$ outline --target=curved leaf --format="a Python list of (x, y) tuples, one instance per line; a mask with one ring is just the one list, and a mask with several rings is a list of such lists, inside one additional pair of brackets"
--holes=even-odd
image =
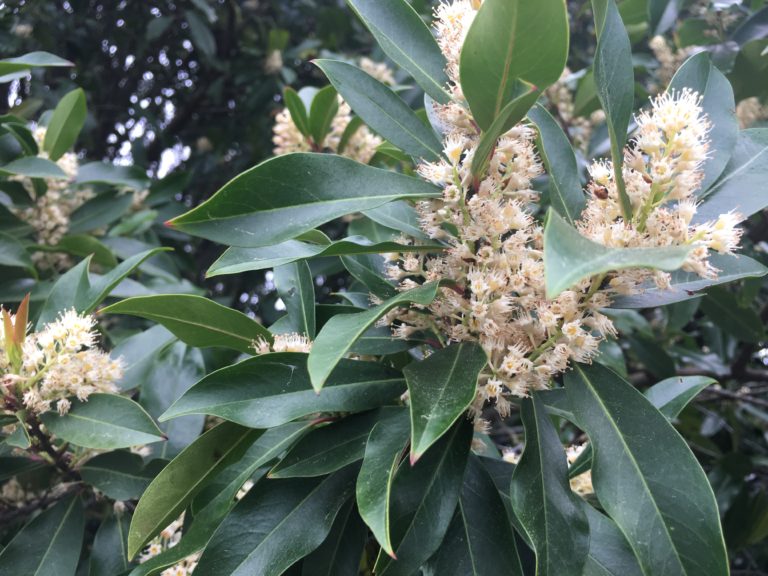
[(149, 485), (153, 477), (153, 470), (145, 469), (142, 456), (126, 451), (116, 451), (96, 455), (81, 466), (79, 470), (84, 482), (93, 486), (112, 499), (124, 501), (134, 499), (138, 499)]
[(728, 563), (715, 499), (705, 474), (686, 444), (663, 415), (633, 387), (612, 371), (598, 364), (588, 367), (578, 366), (566, 376), (566, 389), (579, 424), (587, 433), (594, 448), (593, 483), (596, 494), (602, 506), (623, 532), (646, 574), (691, 575), (705, 574), (715, 576), (728, 574)]
[(584, 569), (583, 576), (643, 576), (643, 573), (626, 539), (615, 523), (585, 502), (581, 504), (589, 523), (589, 553)]
[(15, 160), (5, 165), (0, 167), (0, 174), (5, 175), (14, 175), (23, 176), (31, 178), (58, 179), (66, 179), (67, 177), (63, 170), (55, 163), (45, 158), (26, 156)]
[(130, 518), (127, 514), (120, 515), (110, 514), (100, 525), (95, 535), (89, 561), (89, 571), (88, 576), (113, 576), (117, 574), (124, 574), (129, 568), (127, 557), (127, 540)]
[(564, 450), (553, 425), (541, 401), (535, 393), (532, 398), (524, 400), (521, 413), (525, 434), (525, 448), (522, 456), (514, 471), (511, 486), (511, 498), (515, 514), (530, 538), (536, 553), (536, 573), (540, 576), (580, 576), (589, 551), (589, 527), (578, 496), (573, 493), (569, 485), (567, 463)]
[(54, 110), (47, 127), (43, 144), (43, 148), (48, 154), (50, 159), (54, 161), (58, 159), (73, 146), (85, 122), (87, 113), (85, 92), (80, 87), (65, 95), (59, 102)]
[(438, 159), (442, 154), (442, 145), (432, 130), (420, 121), (412, 109), (391, 89), (355, 66), (339, 61), (321, 59), (314, 62), (324, 72), (334, 86), (359, 117), (378, 134), (413, 157), (433, 161)]
[(305, 138), (310, 137), (310, 133), (309, 120), (307, 110), (303, 102), (296, 91), (290, 87), (286, 87), (283, 92), (284, 101), (287, 109), (290, 113), (293, 123)]
[(247, 247), (265, 246), (291, 239), (318, 226), (343, 215), (376, 207), (391, 201), (407, 198), (437, 197), (441, 194), (438, 188), (422, 180), (385, 170), (366, 166), (342, 157), (324, 154), (297, 153), (280, 156), (266, 161), (234, 178), (209, 199), (190, 211), (172, 220), (169, 224), (182, 231), (228, 245)]
[(324, 141), (331, 127), (332, 122), (338, 111), (339, 105), (338, 95), (336, 89), (332, 86), (326, 86), (317, 92), (312, 99), (310, 107), (309, 124), (310, 133), (314, 142), (318, 149), (322, 149)]
[(354, 501), (350, 500), (342, 509), (338, 515), (325, 541), (315, 550), (305, 557), (302, 568), (301, 576), (359, 576), (361, 559), (368, 539), (368, 531), (360, 516), (355, 508)]
[(311, 339), (315, 337), (316, 329), (314, 279), (309, 266), (306, 262), (295, 262), (274, 268), (274, 281), (278, 295), (285, 305), (287, 319), (289, 323), (285, 328), (285, 332), (295, 332), (304, 334)]
[(162, 433), (146, 411), (138, 404), (129, 398), (113, 394), (92, 394), (86, 402), (75, 401), (67, 414), (63, 416), (50, 412), (43, 413), (40, 418), (48, 430), (61, 439), (81, 447), (110, 450), (151, 443), (163, 439)]
[(72, 67), (74, 64), (50, 53), (42, 51), (34, 51), (21, 56), (0, 60), (0, 77), (26, 70), (35, 67)]
[(358, 412), (375, 408), (398, 397), (406, 386), (399, 372), (378, 363), (348, 360), (342, 361), (330, 376), (328, 385), (319, 396), (311, 386), (307, 366), (307, 355), (295, 353), (280, 353), (259, 356), (213, 372), (201, 380), (172, 405), (160, 419), (161, 421), (187, 414), (211, 414), (249, 427), (270, 428), (316, 412)]
[(469, 407), (475, 398), (478, 375), (487, 363), (487, 355), (479, 345), (472, 343), (456, 343), (435, 352), (422, 361), (409, 364), (404, 370), (410, 398), (411, 440), (411, 464), (420, 458), (441, 436), (447, 432)]
[(21, 243), (13, 237), (7, 234), (0, 232), (0, 266), (24, 268), (34, 273), (35, 269), (29, 254)]

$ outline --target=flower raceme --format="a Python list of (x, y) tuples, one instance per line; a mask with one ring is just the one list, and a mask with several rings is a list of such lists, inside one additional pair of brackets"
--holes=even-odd
[[(84, 402), (92, 394), (98, 392), (116, 392), (115, 384), (123, 375), (122, 361), (114, 359), (96, 347), (95, 319), (88, 315), (79, 315), (72, 309), (61, 314), (58, 319), (48, 324), (40, 331), (26, 334), (20, 346), (20, 360), (14, 363), (7, 337), (8, 323), (0, 327), (0, 379), (6, 399), (14, 406), (20, 404), (34, 413), (43, 413), (55, 407), (60, 414), (65, 414), (70, 408), (72, 396)], [(18, 322), (18, 316), (12, 322)], [(15, 343), (19, 345), (19, 337)]]

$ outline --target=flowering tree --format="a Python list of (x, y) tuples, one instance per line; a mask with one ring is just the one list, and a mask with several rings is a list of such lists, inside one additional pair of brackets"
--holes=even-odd
[[(18, 158), (0, 167), (18, 190), (6, 212), (28, 226), (2, 240), (16, 259), (2, 264), (52, 277), (47, 296), (22, 298), (14, 314), (4, 309), (0, 357), (10, 477), (45, 464), (47, 489), (21, 498), (42, 512), (13, 531), (0, 555), (0, 573), (73, 574), (349, 574), (726, 575), (730, 565), (715, 493), (695, 454), (674, 426), (687, 405), (715, 382), (699, 374), (675, 375), (639, 389), (629, 381), (621, 346), (624, 338), (647, 343), (642, 361), (650, 375), (665, 375), (664, 355), (636, 325), (645, 320), (636, 310), (663, 307), (691, 316), (708, 288), (703, 307), (712, 318), (735, 297), (721, 285), (765, 275), (768, 269), (745, 253), (742, 223), (768, 206), (765, 128), (739, 130), (732, 86), (707, 53), (694, 51), (668, 76), (660, 66), (637, 110), (631, 40), (615, 0), (592, 1), (596, 37), (590, 80), (599, 111), (578, 117), (568, 86), (569, 16), (562, 0), (455, 0), (438, 5), (431, 29), (405, 0), (348, 0), (350, 6), (400, 72), (372, 61), (315, 60), (331, 84), (321, 89), (286, 90), (274, 130), (275, 156), (234, 178), (205, 202), (166, 222), (172, 230), (228, 246), (206, 274), (220, 276), (268, 269), (285, 314), (267, 328), (248, 315), (193, 293), (178, 293), (179, 278), (148, 281), (139, 295), (121, 294), (129, 274), (158, 274), (151, 265), (161, 248), (145, 243), (97, 275), (63, 255), (76, 214), (91, 203), (123, 201), (138, 229), (153, 194), (125, 190), (126, 177), (101, 166), (94, 181), (81, 178), (71, 149), (85, 117), (81, 92), (65, 96), (42, 130), (10, 117), (3, 124), (19, 144)], [(98, 310), (105, 329), (132, 316), (159, 324), (122, 341), (110, 356), (100, 350), (94, 311), (110, 296), (119, 300)], [(354, 280), (331, 301), (316, 302), (316, 265), (329, 261)], [(112, 220), (88, 228), (86, 253), (97, 251), (127, 227)], [(0, 73), (65, 62), (40, 54), (0, 62)], [(406, 74), (424, 91), (424, 112), (414, 110), (400, 95)], [(203, 377), (198, 348), (222, 348), (232, 353)], [(164, 373), (186, 371), (188, 384), (164, 390)], [(648, 24), (663, 34), (665, 18), (651, 2)], [(651, 46), (663, 66), (670, 48), (654, 37)], [(86, 536), (84, 511), (98, 519), (94, 536)], [(502, 431), (513, 418), (521, 425), (508, 443)], [(736, 312), (736, 331), (755, 327)], [(603, 153), (589, 154), (602, 130)], [(160, 354), (172, 353), (175, 363), (159, 363)], [(17, 479), (7, 493), (27, 490)], [(7, 522), (25, 515), (20, 505)]]

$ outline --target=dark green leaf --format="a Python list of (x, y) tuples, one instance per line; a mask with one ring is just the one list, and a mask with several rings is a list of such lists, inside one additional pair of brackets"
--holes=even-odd
[(560, 0), (541, 0), (537, 2), (528, 2), (520, 0), (484, 0), (471, 26), (461, 50), (460, 72), (462, 89), (471, 109), (474, 118), (483, 130), (488, 130), (501, 111), (514, 97), (516, 80), (523, 80), (541, 90), (558, 80), (565, 65), (568, 52), (569, 36), (568, 19), (565, 4)]
[(118, 186), (124, 186), (139, 190), (145, 189), (149, 186), (150, 182), (144, 173), (136, 167), (123, 166), (119, 166), (102, 162), (92, 162), (80, 166), (75, 181), (78, 184), (108, 184)]
[(395, 473), (404, 453), (409, 434), (408, 420), (402, 411), (390, 422), (378, 422), (371, 431), (366, 443), (363, 463), (358, 476), (356, 486), (356, 500), (360, 514), (385, 552), (391, 556), (394, 554), (390, 534), (390, 508), (391, 492)]
[(588, 367), (576, 366), (573, 372), (566, 374), (566, 389), (579, 424), (587, 433), (594, 448), (593, 485), (602, 506), (623, 532), (646, 574), (693, 575), (705, 574), (715, 576), (728, 574), (728, 563), (715, 498), (703, 471), (686, 444), (663, 415), (633, 387), (612, 371), (598, 364)]
[(325, 138), (331, 127), (332, 122), (338, 111), (338, 96), (336, 90), (333, 86), (327, 86), (317, 92), (312, 100), (309, 118), (309, 126), (311, 135), (314, 142), (319, 149), (322, 149)]
[(397, 290), (393, 282), (385, 277), (386, 273), (386, 264), (387, 262), (383, 256), (376, 254), (366, 254), (362, 255), (356, 255), (342, 256), (341, 260), (344, 266), (353, 278), (361, 283), (368, 289), (370, 293), (382, 299), (392, 298), (397, 294)]
[(540, 399), (535, 393), (532, 398), (523, 400), (522, 419), (525, 430), (525, 448), (522, 456), (514, 471), (511, 487), (511, 498), (515, 514), (530, 538), (536, 553), (536, 574), (542, 576), (580, 576), (589, 550), (589, 527), (578, 496), (573, 493), (568, 482), (568, 468), (564, 450), (556, 431)]
[(62, 238), (53, 250), (63, 251), (77, 256), (84, 257), (92, 255), (95, 263), (108, 268), (114, 268), (118, 263), (116, 258), (112, 251), (105, 245), (93, 236), (85, 234), (79, 235), (69, 235)]
[(297, 92), (291, 86), (284, 89), (283, 95), (286, 107), (290, 113), (292, 121), (305, 138), (309, 138), (311, 135), (307, 110)]
[(252, 247), (264, 246), (291, 239), (337, 217), (353, 212), (371, 209), (397, 199), (435, 197), (441, 194), (438, 188), (422, 180), (363, 165), (348, 159), (331, 155), (299, 153), (276, 157), (266, 161), (236, 177), (200, 206), (171, 221), (173, 226), (183, 231), (229, 245)]
[(423, 90), (439, 103), (447, 103), (449, 98), (444, 89), (448, 81), (445, 71), (446, 62), (430, 31), (421, 18), (406, 0), (391, 0), (385, 4), (377, 0), (346, 0), (373, 35), (384, 52), (396, 63), (410, 74)]
[(429, 283), (412, 290), (401, 293), (386, 301), (380, 305), (360, 313), (340, 315), (335, 316), (328, 321), (319, 333), (317, 338), (313, 344), (308, 363), (308, 367), (314, 389), (320, 391), (335, 367), (347, 353), (351, 347), (376, 321), (393, 308), (411, 303), (419, 304), (425, 306), (431, 303), (437, 295), (438, 283)]
[(675, 23), (680, 9), (682, 5), (682, 0), (648, 0), (647, 6), (648, 14), (648, 26), (652, 36), (663, 34), (669, 30)]
[(7, 234), (0, 232), (0, 266), (24, 268), (33, 273), (35, 269), (30, 256), (23, 245), (13, 237)]
[(709, 288), (706, 295), (701, 302), (701, 309), (719, 328), (743, 342), (758, 343), (763, 339), (765, 334), (763, 323), (759, 315), (750, 307), (741, 307), (735, 294), (722, 287)]
[(61, 501), (36, 517), (23, 528), (0, 553), (0, 576), (54, 576), (74, 574), (79, 560), (84, 532), (84, 518), (81, 501), (77, 495)]
[(456, 513), (440, 548), (429, 562), (425, 574), (435, 576), (450, 574), (457, 576), (522, 576), (523, 572), (517, 552), (514, 533), (509, 522), (501, 496), (488, 472), (477, 457), (470, 456)]
[(34, 51), (17, 57), (0, 60), (0, 77), (26, 70), (35, 67), (70, 67), (75, 65), (73, 63), (47, 52), (39, 51)]
[(314, 278), (307, 262), (300, 261), (282, 265), (274, 269), (274, 281), (278, 294), (285, 306), (288, 323), (285, 327), (285, 332), (295, 332), (303, 334), (311, 339), (315, 338), (316, 330)]
[(409, 364), (404, 370), (410, 398), (411, 438), (411, 463), (415, 462), (444, 434), (448, 431), (470, 406), (475, 398), (478, 375), (487, 363), (486, 353), (480, 346), (472, 343), (457, 343), (435, 352), (422, 361)]
[(368, 538), (368, 532), (366, 527), (355, 507), (354, 500), (350, 500), (339, 513), (325, 541), (314, 551), (305, 557), (302, 568), (301, 576), (358, 576), (364, 547)]
[(193, 43), (197, 51), (207, 58), (212, 58), (216, 53), (216, 40), (207, 22), (196, 12), (188, 9), (184, 14), (189, 26), (189, 32)]
[(626, 539), (615, 523), (585, 502), (581, 505), (588, 519), (590, 536), (589, 545), (589, 554), (584, 569), (583, 576), (644, 576)]
[(162, 439), (162, 433), (141, 406), (129, 398), (113, 394), (92, 394), (86, 402), (74, 401), (68, 413), (62, 417), (52, 412), (46, 412), (40, 417), (47, 429), (61, 439), (81, 447), (110, 450), (151, 443)]
[(150, 483), (156, 470), (151, 467), (145, 468), (142, 458), (138, 455), (127, 451), (116, 451), (97, 455), (89, 460), (79, 468), (84, 481), (114, 500), (126, 501), (139, 498)]
[(79, 88), (65, 95), (59, 102), (54, 110), (46, 130), (43, 148), (48, 154), (51, 160), (56, 161), (66, 152), (72, 148), (84, 124), (87, 113), (85, 92)]
[(252, 319), (240, 312), (199, 296), (179, 294), (169, 294), (130, 298), (104, 308), (101, 313), (127, 314), (144, 318), (160, 323), (180, 339), (191, 346), (202, 347), (217, 346), (231, 348), (244, 353), (253, 353), (253, 342), (262, 338), (271, 341), (272, 337), (268, 330)]
[(130, 521), (130, 517), (126, 515), (117, 516), (111, 513), (102, 523), (96, 533), (91, 551), (88, 576), (114, 576), (126, 572), (129, 567), (127, 556), (127, 537)]
[(536, 105), (527, 115), (536, 126), (538, 133), (539, 150), (549, 175), (549, 185), (548, 189), (550, 202), (556, 211), (573, 226), (586, 206), (586, 199), (580, 183), (580, 177), (575, 155), (568, 138), (552, 116), (542, 105)]
[(0, 168), (0, 174), (5, 175), (17, 175), (32, 178), (59, 179), (66, 179), (67, 177), (63, 170), (55, 163), (45, 158), (26, 156), (13, 161), (1, 167)]
[(630, 268), (648, 268), (666, 270), (674, 270), (681, 267), (692, 248), (691, 246), (678, 246), (659, 248), (609, 248), (588, 239), (571, 226), (557, 213), (550, 208), (544, 233), (545, 267), (545, 276), (547, 296), (553, 298), (582, 280), (601, 273)]
[(405, 388), (404, 380), (397, 371), (377, 363), (351, 360), (341, 361), (330, 376), (328, 384), (321, 394), (316, 394), (310, 383), (306, 355), (296, 353), (265, 354), (211, 373), (182, 396), (160, 419), (162, 421), (186, 414), (210, 414), (248, 426), (260, 428), (273, 427), (316, 412), (357, 412), (376, 408), (399, 396)]
[(86, 233), (110, 225), (122, 217), (130, 208), (133, 202), (133, 196), (129, 194), (122, 194), (118, 189), (100, 194), (79, 207), (71, 216), (69, 232), (75, 234)]
[(128, 557), (132, 558), (142, 549), (144, 545), (180, 515), (192, 498), (204, 487), (207, 482), (224, 468), (240, 457), (260, 435), (261, 431), (247, 429), (232, 423), (225, 422), (208, 431), (184, 450), (158, 474), (144, 493), (135, 510), (131, 523), (128, 539)]
[(420, 121), (411, 108), (391, 89), (355, 66), (340, 61), (326, 60), (316, 60), (315, 64), (324, 72), (336, 89), (368, 126), (384, 138), (413, 157), (433, 161), (438, 159), (442, 153), (442, 145), (432, 130)]
[(244, 576), (248, 575), (279, 576), (295, 562), (320, 546), (328, 534), (339, 511), (352, 493), (356, 469), (353, 465), (322, 479), (261, 480), (235, 507), (221, 525), (206, 548), (196, 570), (210, 576)]

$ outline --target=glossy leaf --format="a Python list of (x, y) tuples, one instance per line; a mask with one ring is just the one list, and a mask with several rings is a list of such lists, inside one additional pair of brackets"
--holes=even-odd
[(196, 569), (201, 574), (211, 576), (246, 576), (256, 574), (263, 576), (279, 576), (296, 561), (320, 546), (328, 534), (339, 511), (352, 493), (356, 468), (348, 467), (322, 479), (262, 480), (239, 502), (217, 530), (204, 552)]
[(429, 562), (426, 573), (435, 576), (446, 574), (473, 576), (523, 576), (523, 571), (517, 552), (514, 533), (507, 516), (502, 498), (490, 475), (476, 456), (470, 456), (456, 513), (440, 548)]
[(366, 441), (363, 463), (358, 476), (356, 486), (356, 499), (360, 514), (385, 552), (391, 556), (394, 555), (390, 533), (390, 504), (394, 476), (406, 447), (409, 434), (408, 420), (402, 411), (393, 421), (376, 423)]
[(81, 466), (79, 470), (84, 482), (94, 487), (107, 496), (115, 500), (125, 501), (139, 498), (151, 482), (155, 472), (152, 467), (145, 468), (142, 457), (127, 451), (116, 451), (96, 455)]
[(714, 379), (702, 376), (676, 376), (672, 378), (665, 379), (652, 386), (644, 393), (647, 399), (664, 415), (671, 420), (675, 419), (682, 411), (698, 394), (709, 386), (716, 383)]
[(530, 538), (536, 553), (536, 574), (542, 576), (580, 576), (587, 557), (589, 546), (589, 527), (578, 496), (573, 493), (568, 482), (568, 468), (564, 450), (554, 427), (540, 399), (535, 393), (532, 398), (524, 400), (521, 414), (525, 432), (525, 449), (512, 477), (511, 496), (514, 512)]
[(370, 209), (397, 199), (437, 197), (441, 194), (439, 189), (423, 180), (363, 165), (348, 159), (332, 155), (297, 153), (277, 157), (266, 161), (234, 178), (211, 198), (192, 210), (172, 220), (170, 224), (179, 230), (225, 244), (246, 247), (265, 246), (291, 239), (320, 225), (348, 213)]
[(704, 177), (697, 194), (705, 193), (725, 169), (737, 140), (739, 128), (735, 113), (735, 104), (733, 90), (728, 80), (712, 63), (709, 52), (704, 51), (690, 57), (677, 71), (670, 83), (668, 91), (680, 91), (684, 88), (688, 88), (696, 92), (702, 97), (701, 106), (711, 126), (708, 136), (710, 141), (707, 158), (703, 165)]
[(125, 514), (118, 516), (110, 514), (99, 526), (94, 539), (89, 562), (89, 571), (88, 576), (114, 576), (118, 574), (124, 574), (129, 568), (127, 557), (127, 536), (131, 517)]
[(589, 552), (582, 576), (643, 576), (643, 573), (626, 539), (615, 523), (585, 502), (581, 505), (589, 524)]
[(768, 128), (753, 128), (740, 132), (728, 163), (725, 167), (719, 180), (703, 196), (703, 201), (694, 217), (694, 224), (716, 219), (722, 214), (734, 211), (746, 218), (768, 206)]
[(716, 576), (728, 574), (728, 563), (715, 499), (704, 472), (686, 444), (663, 415), (632, 386), (612, 371), (598, 364), (588, 367), (576, 366), (573, 372), (566, 374), (566, 389), (575, 415), (580, 425), (588, 434), (594, 450), (592, 478), (596, 494), (602, 506), (623, 532), (646, 574), (692, 575), (705, 574)]
[(50, 432), (63, 440), (82, 447), (109, 450), (151, 443), (162, 439), (162, 433), (142, 407), (129, 398), (113, 394), (92, 394), (86, 402), (73, 401), (71, 409), (63, 416), (50, 412), (43, 413), (40, 418)]
[(72, 148), (85, 122), (87, 113), (85, 92), (79, 88), (66, 94), (59, 102), (54, 110), (46, 130), (43, 144), (43, 148), (48, 154), (51, 160), (56, 161), (66, 152)]
[(84, 530), (84, 514), (79, 496), (72, 496), (58, 503), (34, 518), (14, 537), (0, 553), (0, 573), (4, 576), (56, 576), (75, 573), (80, 555)]
[(13, 237), (7, 234), (0, 232), (0, 266), (23, 268), (34, 272), (34, 266), (30, 256), (22, 244)]
[(420, 121), (411, 108), (391, 89), (355, 66), (339, 61), (321, 59), (314, 62), (324, 72), (338, 92), (367, 125), (384, 138), (413, 157), (431, 161), (437, 160), (442, 154), (442, 145), (432, 130)]
[(357, 511), (353, 500), (350, 500), (339, 513), (325, 541), (315, 550), (305, 557), (302, 567), (301, 576), (358, 576), (361, 560), (365, 545), (368, 539), (368, 530)]
[(460, 72), (462, 88), (475, 120), (483, 130), (488, 130), (504, 108), (513, 98), (516, 81), (521, 80), (529, 83), (542, 90), (558, 80), (565, 65), (568, 52), (569, 36), (568, 19), (565, 4), (560, 0), (541, 0), (535, 3), (521, 0), (485, 0), (474, 19), (462, 47), (460, 62)]
[(408, 245), (391, 242), (373, 242), (361, 236), (352, 236), (326, 244), (314, 244), (297, 240), (290, 240), (271, 246), (256, 248), (228, 248), (208, 270), (205, 276), (210, 277), (278, 267), (299, 260), (324, 257), (363, 254), (374, 254), (398, 252), (441, 251), (445, 248), (438, 244)]
[(437, 551), (453, 518), (460, 493), (472, 435), (472, 425), (467, 419), (459, 421), (414, 467), (403, 461), (396, 475), (392, 490), (391, 514), (392, 524), (391, 528), (395, 559), (380, 552), (373, 572), (379, 576), (410, 576)]
[(332, 86), (326, 86), (317, 92), (313, 98), (310, 109), (309, 122), (310, 133), (315, 144), (320, 149), (322, 149), (324, 141), (331, 127), (332, 122), (338, 111), (338, 97), (336, 89)]
[(422, 361), (409, 364), (404, 370), (410, 399), (411, 437), (411, 463), (419, 458), (462, 417), (475, 398), (478, 376), (487, 363), (486, 353), (480, 346), (472, 343), (456, 343), (435, 352)]
[(666, 270), (674, 270), (681, 267), (692, 248), (691, 246), (679, 246), (660, 248), (609, 248), (588, 239), (571, 226), (558, 214), (550, 208), (544, 233), (544, 249), (545, 277), (547, 296), (553, 298), (582, 280), (601, 273), (630, 268), (648, 268)]
[(387, 261), (383, 256), (374, 254), (368, 254), (364, 255), (358, 255), (342, 256), (341, 259), (343, 265), (353, 278), (365, 286), (370, 293), (381, 299), (387, 299), (396, 296), (398, 292), (393, 281), (386, 277), (386, 269)]
[(744, 342), (757, 344), (765, 337), (765, 330), (762, 319), (756, 311), (750, 307), (740, 306), (736, 295), (724, 288), (716, 287), (708, 290), (706, 296), (702, 299), (700, 309), (720, 328), (725, 332)]
[(325, 426), (317, 428), (304, 436), (280, 461), (269, 473), (269, 478), (313, 477), (331, 473), (363, 458), (366, 446), (366, 442), (373, 427), (380, 421), (384, 425), (389, 425), (390, 420), (403, 411), (398, 408), (383, 407), (378, 410), (349, 416)]
[(571, 146), (569, 139), (549, 112), (542, 105), (536, 105), (529, 111), (528, 116), (536, 126), (538, 133), (539, 150), (549, 175), (548, 193), (550, 202), (555, 210), (573, 226), (586, 206), (586, 199), (580, 183), (580, 176), (575, 155)]
[(272, 337), (268, 330), (252, 319), (240, 312), (200, 296), (179, 294), (168, 294), (128, 298), (103, 309), (101, 313), (127, 314), (144, 318), (160, 323), (181, 340), (192, 346), (201, 347), (209, 347), (214, 346), (230, 348), (246, 353), (253, 353), (253, 342), (260, 339), (271, 341)]
[(672, 272), (670, 289), (660, 289), (652, 283), (642, 286), (642, 292), (634, 295), (616, 297), (613, 301), (611, 307), (616, 308), (647, 308), (679, 302), (701, 297), (703, 288), (732, 282), (739, 279), (764, 276), (768, 273), (768, 269), (760, 263), (744, 255), (723, 255), (712, 253), (709, 257), (709, 263), (719, 270), (718, 277), (714, 279), (708, 279), (702, 278), (696, 273), (679, 270)]
[(128, 538), (128, 557), (132, 558), (142, 549), (144, 545), (180, 515), (190, 501), (205, 485), (208, 481), (234, 460), (240, 457), (260, 435), (260, 431), (247, 429), (232, 423), (225, 422), (206, 432), (184, 450), (157, 475), (143, 494), (134, 512)]
[(315, 337), (316, 329), (314, 279), (308, 264), (304, 262), (295, 262), (274, 268), (274, 282), (279, 296), (285, 305), (287, 319), (289, 323), (286, 327), (286, 332), (296, 332), (307, 336), (312, 339)]
[(118, 166), (102, 162), (92, 162), (80, 166), (75, 181), (78, 184), (107, 184), (117, 186), (125, 186), (137, 190), (141, 190), (149, 186), (149, 181), (146, 175), (138, 168), (134, 166)]
[(320, 391), (336, 366), (346, 354), (354, 343), (380, 318), (385, 314), (396, 307), (412, 303), (426, 306), (437, 296), (438, 283), (429, 283), (412, 290), (401, 293), (384, 302), (380, 305), (360, 313), (335, 316), (328, 321), (319, 333), (312, 347), (307, 365), (314, 389)]
[(55, 163), (45, 158), (27, 156), (22, 157), (0, 167), (0, 174), (5, 175), (11, 175), (24, 176), (30, 178), (61, 179), (66, 179), (67, 177), (63, 170)]
[(290, 87), (286, 87), (283, 92), (284, 101), (294, 124), (304, 137), (307, 138), (311, 136), (307, 110), (303, 102), (296, 91)]
[(595, 25), (598, 35), (598, 42), (593, 67), (597, 94), (605, 114), (611, 142), (611, 152), (614, 168), (614, 175), (619, 193), (624, 216), (632, 215), (632, 209), (625, 189), (622, 170), (623, 162), (623, 150), (634, 105), (634, 78), (631, 47), (628, 35), (614, 0), (592, 0), (593, 11), (595, 12)]
[(39, 51), (34, 51), (17, 57), (0, 60), (0, 77), (37, 67), (70, 67), (75, 65), (73, 63), (47, 52)]
[(208, 375), (176, 401), (160, 419), (162, 421), (186, 414), (210, 414), (247, 426), (259, 428), (273, 427), (316, 412), (358, 412), (375, 408), (399, 396), (405, 389), (405, 382), (397, 371), (377, 363), (348, 360), (341, 361), (330, 376), (328, 384), (321, 394), (316, 394), (311, 385), (307, 368), (307, 355), (295, 353), (279, 353), (259, 356), (216, 371)]
[(447, 103), (449, 98), (444, 88), (448, 81), (444, 70), (446, 65), (444, 57), (430, 31), (421, 18), (406, 0), (391, 0), (385, 4), (377, 0), (346, 0), (372, 34), (384, 52), (396, 63), (410, 74), (423, 90), (439, 103)]

